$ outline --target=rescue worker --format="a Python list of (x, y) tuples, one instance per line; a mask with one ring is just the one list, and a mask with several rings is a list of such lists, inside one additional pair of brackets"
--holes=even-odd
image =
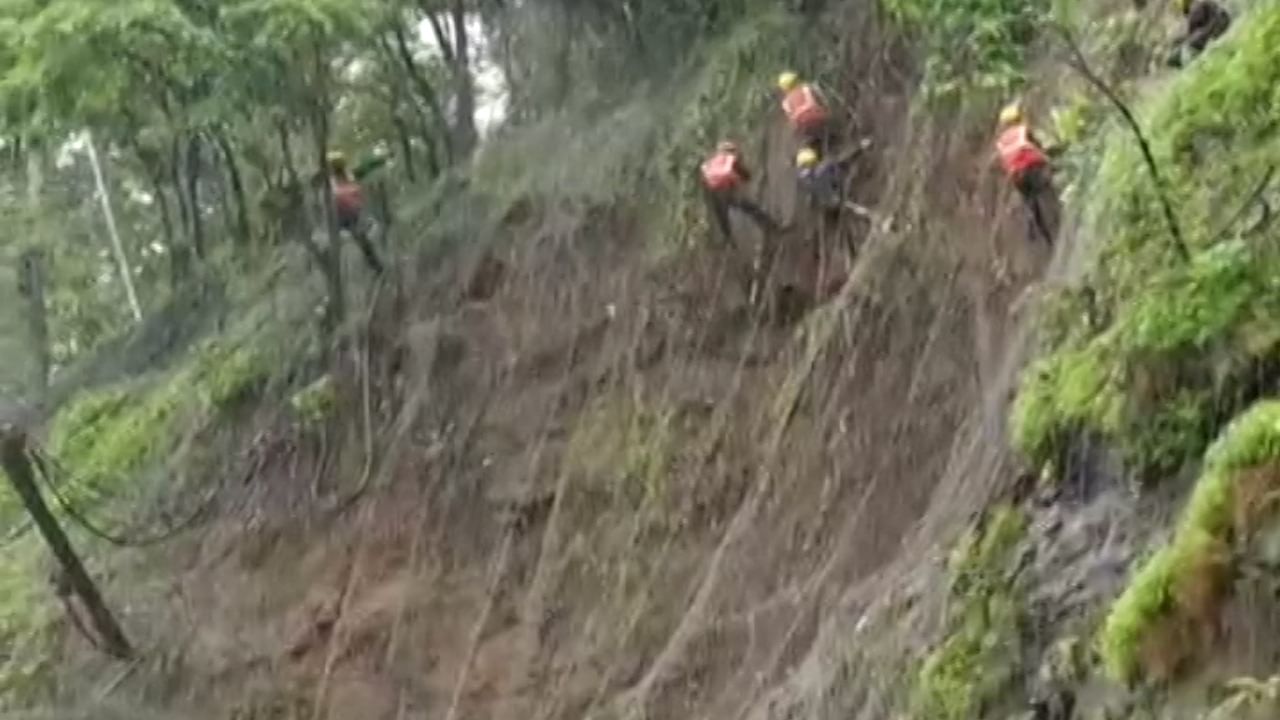
[(1177, 0), (1178, 8), (1185, 17), (1186, 25), (1185, 30), (1174, 40), (1172, 50), (1168, 62), (1172, 67), (1179, 67), (1203, 52), (1210, 42), (1226, 33), (1230, 26), (1232, 19), (1230, 13), (1220, 4), (1214, 0)]
[(858, 236), (839, 224), (840, 216), (846, 210), (870, 222), (873, 216), (870, 210), (844, 198), (844, 184), (851, 164), (856, 157), (872, 145), (870, 138), (865, 138), (858, 146), (838, 157), (822, 157), (812, 147), (804, 147), (796, 154), (797, 182), (821, 213), (813, 241), (812, 255), (816, 268), (815, 289), (817, 298), (826, 299), (838, 292), (847, 278), (847, 272), (840, 272), (832, 254), (834, 247), (844, 246), (845, 266), (850, 265), (858, 253)]
[(744, 186), (751, 178), (751, 174), (742, 159), (740, 151), (735, 143), (726, 140), (718, 143), (715, 153), (703, 162), (700, 168), (702, 184), (705, 189), (714, 222), (725, 238), (731, 240), (732, 236), (729, 218), (729, 208), (736, 209), (746, 214), (765, 232), (775, 232), (780, 228), (770, 215), (745, 195)]
[(1010, 181), (1022, 197), (1030, 216), (1031, 235), (1038, 234), (1048, 245), (1053, 246), (1054, 236), (1049, 215), (1051, 205), (1056, 199), (1048, 154), (1032, 133), (1025, 119), (1020, 105), (1015, 102), (1002, 109), (999, 116), (999, 133), (996, 140), (996, 153), (1001, 166)]
[(787, 70), (778, 77), (777, 85), (782, 95), (781, 106), (790, 126), (805, 143), (816, 146), (820, 151), (826, 151), (830, 132), (830, 113), (823, 97), (811, 83), (802, 82), (798, 74)]
[[(339, 230), (347, 232), (355, 240), (371, 270), (379, 274), (384, 273), (385, 267), (374, 248), (364, 221), (365, 198), (363, 188), (355, 175), (348, 170), (347, 158), (343, 152), (335, 151), (328, 154), (330, 189)], [(362, 176), (373, 169), (361, 164)]]
[(829, 213), (838, 213), (844, 208), (861, 217), (870, 218), (871, 214), (868, 209), (843, 197), (843, 181), (853, 160), (871, 145), (870, 139), (866, 138), (853, 150), (835, 158), (824, 158), (819, 155), (818, 151), (810, 147), (803, 147), (796, 155), (797, 178), (801, 187), (812, 198), (819, 208)]

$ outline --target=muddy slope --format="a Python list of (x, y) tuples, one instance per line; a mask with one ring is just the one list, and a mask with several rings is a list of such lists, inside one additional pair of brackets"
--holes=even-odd
[[(629, 207), (583, 219), (546, 214), (519, 219), (519, 245), (447, 270), (452, 279), (383, 303), (343, 377), (344, 421), (325, 437), (265, 431), (237, 463), (229, 510), (214, 527), (168, 555), (182, 570), (166, 594), (141, 590), (132, 611), (146, 646), (172, 649), (112, 692), (128, 708), (179, 708), (183, 718), (603, 718), (886, 717), (899, 704), (902, 677), (895, 665), (937, 630), (924, 599), (938, 586), (937, 549), (1016, 485), (1017, 469), (1003, 442), (1004, 407), (1026, 335), (1009, 309), (1045, 260), (1026, 248), (1018, 210), (984, 167), (988, 142), (908, 113), (908, 86), (870, 21), (852, 23), (839, 48), (860, 71), (841, 91), (853, 101), (842, 141), (874, 140), (849, 191), (892, 221), (873, 225), (854, 217), (824, 229), (798, 205), (790, 168), (795, 149), (784, 129), (771, 124), (757, 197), (793, 225), (786, 235), (744, 243), (778, 252), (768, 295), (812, 277), (814, 248), (857, 247), (855, 260), (830, 271), (846, 279), (836, 296), (792, 314), (749, 300), (737, 271), (744, 257), (710, 244), (691, 262), (654, 267), (633, 237), (642, 219)], [(884, 638), (880, 665), (847, 649), (866, 631)], [(993, 274), (993, 248), (1015, 260), (1012, 282)], [(890, 634), (884, 622), (904, 607), (922, 608)]]

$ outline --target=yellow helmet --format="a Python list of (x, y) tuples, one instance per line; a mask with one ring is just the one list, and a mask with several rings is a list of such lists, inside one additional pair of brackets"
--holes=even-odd
[(784, 92), (788, 92), (794, 89), (798, 84), (800, 79), (798, 74), (792, 71), (788, 71), (780, 74), (778, 78), (777, 84), (780, 90)]
[(345, 168), (347, 160), (345, 153), (335, 150), (327, 153), (326, 158), (327, 164), (332, 168), (338, 170)]
[(1004, 107), (1000, 112), (999, 117), (999, 123), (1003, 126), (1012, 125), (1023, 121), (1023, 113), (1019, 102), (1012, 102)]
[(818, 153), (814, 149), (806, 147), (802, 149), (797, 153), (796, 160), (796, 164), (798, 168), (805, 169), (812, 168), (818, 163), (819, 159)]

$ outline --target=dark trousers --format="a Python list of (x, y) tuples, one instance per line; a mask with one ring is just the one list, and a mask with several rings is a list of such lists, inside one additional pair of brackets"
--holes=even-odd
[(366, 263), (373, 272), (380, 274), (385, 271), (385, 266), (374, 247), (372, 241), (359, 213), (346, 213), (338, 212), (338, 230), (347, 232), (356, 243), (362, 254)]
[(1056, 233), (1052, 217), (1052, 207), (1056, 201), (1056, 192), (1053, 185), (1049, 166), (1045, 164), (1026, 169), (1012, 179), (1015, 187), (1022, 197), (1029, 214), (1029, 235), (1033, 237), (1037, 235), (1052, 247)]
[(750, 218), (765, 232), (775, 232), (779, 230), (779, 225), (765, 210), (756, 203), (743, 195), (741, 191), (735, 190), (708, 191), (708, 201), (714, 222), (724, 238), (732, 240), (732, 234), (729, 214), (730, 208), (745, 214)]

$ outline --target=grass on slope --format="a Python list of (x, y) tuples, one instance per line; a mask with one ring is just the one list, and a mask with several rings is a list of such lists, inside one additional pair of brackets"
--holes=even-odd
[(111, 487), (152, 464), (167, 459), (183, 435), (229, 411), (266, 382), (273, 368), (268, 354), (254, 344), (230, 345), (214, 340), (203, 345), (184, 366), (170, 374), (86, 393), (69, 404), (53, 421), (49, 449), (76, 478), (98, 489)]
[[(1047, 353), (1026, 371), (1013, 413), (1013, 435), (1018, 448), (1039, 464), (1053, 463), (1072, 440), (1086, 434), (1103, 438), (1120, 452), (1131, 468), (1146, 476), (1168, 473), (1197, 458), (1221, 425), (1252, 398), (1257, 377), (1273, 372), (1280, 331), (1273, 319), (1280, 314), (1280, 227), (1267, 227), (1245, 238), (1238, 237), (1241, 223), (1230, 223), (1270, 167), (1280, 161), (1280, 67), (1280, 5), (1269, 3), (1241, 19), (1236, 31), (1166, 85), (1141, 113), (1193, 255), (1188, 262), (1175, 251), (1149, 178), (1130, 135), (1119, 131), (1110, 139), (1088, 210), (1098, 249), (1085, 283), (1096, 301), (1088, 313), (1071, 306), (1066, 325), (1048, 339)], [(1065, 294), (1057, 299), (1057, 314), (1078, 299)]]
[[(245, 408), (258, 401), (307, 354), (296, 345), (306, 333), (282, 323), (271, 303), (252, 307), (228, 332), (205, 340), (173, 368), (100, 389), (84, 392), (67, 403), (52, 419), (47, 450), (66, 476), (60, 478), (64, 494), (91, 516), (145, 514), (154, 491), (169, 494), (180, 491), (162, 471), (184, 460), (214, 474), (226, 466), (181, 452), (190, 435), (241, 420)], [(59, 638), (57, 612), (41, 579), (46, 551), (36, 535), (29, 532), (5, 546), (0, 562), (0, 657), (0, 709), (47, 702)], [(12, 492), (0, 494), (0, 529), (18, 527), (24, 517)], [(99, 559), (91, 538), (68, 526), (85, 561), (92, 565)], [(311, 399), (298, 414), (304, 423), (326, 409)]]

